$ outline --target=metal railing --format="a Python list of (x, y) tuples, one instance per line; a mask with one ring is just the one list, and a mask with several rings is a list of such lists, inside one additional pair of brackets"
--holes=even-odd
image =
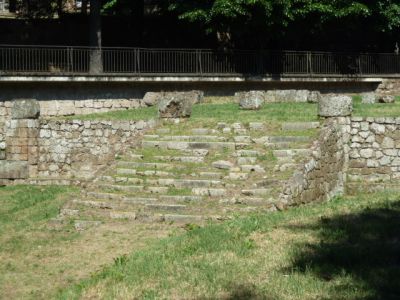
[[(400, 55), (389, 53), (342, 53), (287, 51), (280, 52), (264, 51), (221, 51), (193, 49), (155, 49), (133, 48), (101, 48), (102, 72), (96, 76), (115, 76), (120, 75), (139, 76), (152, 75), (165, 76), (169, 75), (182, 76), (219, 76), (240, 75), (249, 76), (253, 75), (268, 76), (372, 76), (395, 75), (400, 73)], [(39, 75), (86, 75), (91, 74), (90, 61), (91, 53), (97, 49), (86, 47), (29, 46), (0, 45), (0, 75), (26, 74)]]

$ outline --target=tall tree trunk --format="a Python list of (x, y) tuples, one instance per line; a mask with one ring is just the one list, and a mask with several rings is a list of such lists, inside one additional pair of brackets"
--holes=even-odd
[(63, 0), (57, 0), (57, 13), (59, 18), (61, 18), (63, 14)]
[(9, 11), (13, 13), (17, 12), (16, 11), (16, 7), (17, 5), (16, 0), (10, 0), (9, 3)]
[(130, 8), (131, 20), (131, 24), (133, 31), (134, 29), (135, 34), (133, 35), (135, 40), (133, 41), (137, 43), (135, 46), (139, 46), (142, 42), (143, 32), (144, 8), (144, 0), (131, 0)]
[(81, 14), (86, 15), (87, 15), (88, 8), (88, 4), (89, 0), (82, 0), (81, 9)]
[(90, 74), (99, 74), (103, 72), (102, 54), (101, 47), (102, 43), (101, 24), (101, 0), (91, 0), (90, 3), (90, 45), (92, 48), (90, 55)]

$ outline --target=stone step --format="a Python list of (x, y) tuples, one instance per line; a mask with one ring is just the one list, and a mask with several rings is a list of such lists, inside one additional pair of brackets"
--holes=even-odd
[(175, 150), (198, 149), (202, 149), (225, 150), (223, 149), (230, 150), (241, 149), (249, 145), (248, 144), (228, 142), (179, 142), (157, 141), (143, 141), (142, 144), (143, 148), (155, 148)]
[(163, 163), (145, 162), (135, 162), (123, 161), (119, 161), (117, 164), (117, 168), (130, 169), (140, 168), (155, 169), (169, 170), (179, 168), (179, 166), (167, 163)]
[[(154, 170), (148, 170), (140, 171), (133, 169), (127, 169), (119, 168), (115, 171), (117, 175), (126, 175), (135, 176), (135, 175), (140, 176), (144, 176), (165, 177), (173, 177), (174, 173), (164, 171)], [(121, 178), (127, 178), (126, 181), (129, 181), (129, 177), (117, 176), (116, 178), (120, 177)]]
[(172, 136), (167, 136), (149, 135), (145, 135), (144, 138), (145, 140), (168, 141), (176, 141), (197, 142), (224, 142), (228, 141), (228, 138), (222, 136), (198, 135), (188, 135), (182, 136), (184, 135)]
[(214, 135), (219, 133), (219, 131), (215, 129), (203, 128), (195, 128), (191, 130), (191, 131), (193, 135), (207, 135), (214, 134)]
[[(276, 142), (274, 143), (265, 143), (264, 146), (271, 149), (280, 149), (278, 150), (284, 149), (288, 149), (292, 148), (294, 143), (292, 142)], [(298, 146), (304, 147), (308, 147), (308, 144), (306, 143), (296, 143), (296, 147), (300, 147)]]
[(109, 217), (112, 219), (121, 220), (136, 220), (137, 218), (137, 214), (136, 212), (118, 211), (112, 211), (109, 213)]
[(202, 222), (207, 219), (203, 216), (197, 215), (181, 215), (165, 214), (163, 217), (164, 221), (168, 223), (191, 224), (195, 224), (201, 222)]
[(234, 156), (241, 157), (255, 157), (263, 155), (260, 151), (254, 150), (240, 150), (236, 151)]
[(269, 143), (303, 143), (311, 141), (311, 137), (307, 136), (270, 136), (269, 139)]
[(93, 208), (106, 209), (113, 209), (118, 207), (118, 205), (119, 204), (102, 201), (86, 200), (85, 200), (76, 199), (72, 200), (72, 203), (79, 205), (80, 205)]
[(154, 159), (161, 161), (170, 162), (174, 162), (193, 163), (204, 163), (204, 156), (154, 156)]
[(320, 123), (318, 122), (287, 122), (282, 124), (282, 130), (285, 131), (302, 131), (310, 129), (315, 129), (320, 127)]
[(99, 184), (94, 186), (90, 188), (93, 189), (99, 190), (103, 189), (107, 189), (116, 191), (129, 192), (131, 192), (130, 193), (143, 191), (145, 187), (142, 185), (127, 185), (107, 184)]
[(266, 172), (264, 168), (259, 165), (241, 165), (240, 168), (242, 172), (247, 173), (251, 172), (260, 173), (264, 173)]
[(161, 186), (165, 186), (179, 188), (184, 188), (205, 187), (214, 187), (223, 185), (223, 181), (213, 180), (212, 180), (190, 179), (158, 179), (154, 180), (147, 180), (147, 183), (154, 185)]
[(225, 176), (225, 174), (221, 172), (199, 172), (198, 175), (201, 178), (208, 178), (216, 180), (221, 179), (223, 179)]
[(146, 204), (155, 203), (159, 201), (160, 200), (156, 198), (140, 197), (123, 197), (121, 201), (122, 204), (131, 205), (141, 205)]
[(252, 141), (251, 137), (249, 136), (234, 136), (234, 138), (233, 138), (236, 143), (251, 143)]
[(228, 190), (224, 189), (202, 188), (194, 188), (193, 187), (192, 192), (195, 195), (202, 196), (217, 197), (226, 196)]
[(193, 196), (187, 195), (189, 196), (159, 196), (159, 200), (165, 202), (198, 202), (203, 200), (203, 197), (199, 196)]
[(246, 196), (267, 196), (271, 195), (272, 189), (260, 188), (256, 189), (245, 189), (241, 190), (241, 193)]
[(247, 180), (249, 177), (249, 173), (232, 172), (231, 172), (227, 175), (229, 176), (224, 177), (224, 179), (233, 180)]
[(311, 155), (312, 151), (309, 149), (303, 148), (305, 149), (287, 149), (273, 150), (273, 155), (278, 158), (283, 157), (290, 157), (298, 155), (304, 156)]
[(239, 197), (241, 198), (225, 199), (221, 199), (219, 202), (222, 204), (239, 204), (259, 207), (266, 206), (268, 207), (272, 205), (272, 200), (267, 199), (259, 197)]
[(187, 207), (186, 205), (174, 204), (164, 204), (161, 203), (157, 204), (147, 204), (145, 205), (146, 209), (150, 210), (151, 211), (157, 210), (168, 211), (181, 211), (186, 209)]
[(140, 154), (136, 154), (129, 152), (128, 151), (127, 158), (135, 160), (141, 160), (145, 157), (144, 156)]
[(279, 172), (284, 172), (289, 170), (293, 170), (293, 171), (298, 168), (301, 164), (296, 163), (292, 163), (290, 162), (288, 163), (278, 164), (274, 167), (274, 171)]
[(246, 165), (255, 164), (257, 160), (257, 157), (238, 157), (237, 161), (238, 165)]
[(122, 196), (122, 195), (117, 194), (113, 193), (92, 192), (90, 191), (86, 193), (86, 196), (91, 198), (105, 200), (121, 200)]

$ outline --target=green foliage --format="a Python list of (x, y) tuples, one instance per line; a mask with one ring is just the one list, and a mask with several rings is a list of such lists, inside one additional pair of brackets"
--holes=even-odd
[(328, 21), (341, 19), (362, 18), (377, 22), (380, 30), (384, 31), (399, 27), (400, 23), (400, 5), (398, 0), (362, 1), (334, 0), (266, 0), (181, 0), (176, 1), (170, 0), (169, 9), (178, 12), (181, 18), (194, 22), (199, 22), (204, 23), (209, 31), (214, 31), (231, 28), (236, 25), (241, 26), (252, 23), (262, 24), (267, 27), (286, 27), (293, 22), (298, 20), (311, 18), (321, 24)]

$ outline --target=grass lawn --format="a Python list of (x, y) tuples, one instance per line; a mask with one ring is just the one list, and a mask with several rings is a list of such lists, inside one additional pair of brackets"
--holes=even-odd
[(146, 248), (115, 259), (114, 263), (89, 278), (67, 288), (57, 296), (61, 299), (255, 299), (400, 299), (400, 194), (388, 192), (352, 197), (338, 198), (326, 203), (308, 205), (277, 213), (257, 215), (205, 227), (187, 226), (187, 232), (161, 240)]
[[(258, 121), (263, 122), (279, 122), (314, 121), (318, 120), (318, 108), (317, 104), (301, 103), (275, 103), (265, 104), (262, 109), (255, 111), (247, 111), (241, 110), (237, 104), (232, 102), (230, 96), (223, 100), (206, 99), (205, 103), (193, 106), (193, 112), (189, 122), (195, 122), (204, 121), (204, 123), (231, 122), (241, 122), (245, 123)], [(157, 118), (157, 107), (144, 108), (128, 110), (67, 117), (67, 119), (94, 120), (145, 120)], [(354, 116), (396, 117), (400, 116), (400, 97), (396, 97), (395, 103), (391, 104), (361, 104), (361, 96), (354, 96)]]
[(360, 95), (353, 97), (353, 105), (354, 109), (353, 116), (372, 117), (400, 117), (400, 97), (396, 97), (395, 102), (393, 103), (386, 103), (366, 104), (362, 104)]
[[(245, 111), (240, 109), (237, 103), (206, 103), (193, 106), (193, 111), (190, 120), (196, 121), (203, 120), (217, 122), (244, 122), (261, 121), (265, 122), (272, 121), (313, 121), (317, 120), (317, 105), (304, 103), (276, 103), (265, 105), (259, 111)], [(97, 119), (106, 120), (145, 120), (157, 117), (157, 107), (150, 107), (132, 110), (118, 111), (80, 116), (72, 116), (67, 119), (95, 120)]]
[(94, 272), (113, 262), (114, 258), (146, 245), (148, 240), (164, 236), (168, 234), (156, 226), (143, 228), (137, 225), (121, 224), (110, 224), (79, 233), (68, 224), (61, 230), (52, 229), (49, 225), (49, 220), (57, 215), (60, 208), (68, 197), (75, 195), (78, 191), (73, 188), (52, 186), (46, 187), (22, 186), (0, 187), (0, 299), (47, 299), (54, 298), (58, 290), (89, 276)]

